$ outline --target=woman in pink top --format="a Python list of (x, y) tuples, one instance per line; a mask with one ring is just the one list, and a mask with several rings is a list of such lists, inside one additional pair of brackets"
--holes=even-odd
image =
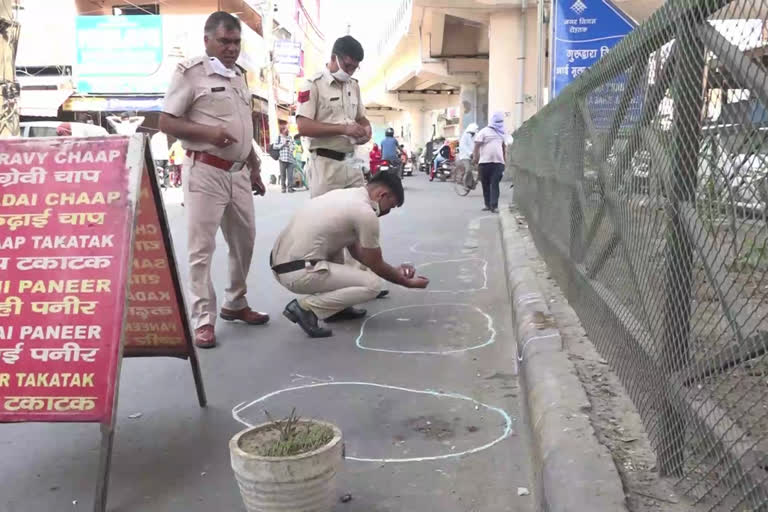
[(495, 112), (492, 117), (490, 124), (478, 132), (474, 140), (475, 144), (473, 155), (474, 164), (479, 164), (479, 176), (482, 184), (485, 206), (482, 211), (498, 212), (499, 184), (503, 176), (505, 165), (505, 142), (504, 115), (500, 112)]

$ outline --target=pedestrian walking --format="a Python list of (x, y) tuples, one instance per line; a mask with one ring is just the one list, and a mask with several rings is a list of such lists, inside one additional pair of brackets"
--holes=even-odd
[(280, 181), (282, 194), (286, 192), (294, 193), (294, 166), (296, 165), (294, 157), (294, 142), (292, 137), (290, 137), (287, 123), (283, 123), (280, 127), (280, 133), (275, 146), (279, 151)]
[(506, 145), (505, 140), (504, 115), (500, 112), (495, 112), (492, 117), (490, 124), (478, 132), (474, 139), (475, 145), (473, 159), (474, 163), (479, 165), (479, 172), (482, 185), (485, 206), (482, 211), (498, 212), (499, 184), (504, 174)]
[(364, 186), (364, 177), (360, 169), (352, 165), (351, 158), (355, 145), (363, 145), (371, 139), (371, 126), (366, 116), (358, 82), (351, 77), (364, 57), (364, 51), (359, 42), (349, 35), (336, 40), (333, 46), (331, 59), (324, 69), (309, 79), (298, 91), (297, 123), (299, 135), (309, 139), (310, 158), (308, 164), (310, 178), (310, 196), (316, 197), (334, 189)]
[[(406, 263), (395, 268), (384, 261), (379, 243), (379, 218), (404, 203), (404, 192), (401, 180), (392, 173), (377, 173), (367, 186), (335, 190), (312, 199), (296, 213), (276, 241), (270, 255), (270, 265), (278, 282), (292, 292), (305, 296), (289, 302), (284, 311), (285, 316), (314, 338), (331, 336), (333, 331), (318, 324), (318, 319), (328, 322), (360, 318), (366, 315), (368, 311), (354, 307), (375, 298), (381, 291), (381, 278), (408, 288), (426, 288), (429, 279), (416, 276), (414, 267)], [(345, 248), (358, 261), (368, 268), (364, 269), (345, 264)]]
[(196, 346), (209, 349), (217, 345), (214, 328), (217, 314), (216, 294), (211, 279), (211, 262), (216, 243), (216, 234), (220, 227), (229, 248), (229, 284), (219, 317), (231, 321), (237, 320), (253, 325), (265, 324), (269, 319), (268, 315), (252, 311), (248, 305), (246, 280), (251, 262), (255, 236), (254, 209), (252, 191), (264, 196), (265, 188), (260, 175), (260, 160), (253, 148), (253, 125), (251, 119), (251, 94), (245, 79), (244, 70), (236, 65), (241, 43), (241, 26), (238, 19), (226, 12), (215, 12), (208, 17), (204, 30), (206, 56), (195, 58), (180, 64), (173, 75), (160, 118), (160, 129), (180, 140), (186, 152), (183, 164), (183, 182), (184, 200), (187, 207), (190, 291)]

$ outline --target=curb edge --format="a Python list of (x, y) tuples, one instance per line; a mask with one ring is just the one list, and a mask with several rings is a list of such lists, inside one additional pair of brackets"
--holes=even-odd
[(573, 365), (566, 355), (560, 333), (544, 297), (540, 292), (536, 276), (527, 263), (528, 253), (525, 241), (520, 237), (514, 216), (506, 205), (500, 208), (500, 224), (506, 276), (512, 304), (512, 314), (521, 385), (531, 442), (537, 510), (547, 512), (585, 511), (596, 512), (626, 512), (625, 495), (621, 479), (609, 449), (598, 442), (589, 417), (591, 406)]

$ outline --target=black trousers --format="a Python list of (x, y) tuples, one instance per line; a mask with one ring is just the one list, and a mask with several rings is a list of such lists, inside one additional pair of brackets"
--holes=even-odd
[(504, 164), (500, 163), (479, 163), (479, 174), (482, 185), (485, 207), (493, 209), (498, 208), (499, 193), (499, 184), (502, 178), (504, 170)]

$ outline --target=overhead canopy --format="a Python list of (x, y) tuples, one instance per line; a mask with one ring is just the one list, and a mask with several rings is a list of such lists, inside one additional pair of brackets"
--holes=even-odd
[(57, 118), (59, 107), (66, 101), (73, 92), (71, 89), (48, 89), (36, 90), (22, 89), (20, 94), (19, 103), (19, 109), (22, 116), (46, 117)]

